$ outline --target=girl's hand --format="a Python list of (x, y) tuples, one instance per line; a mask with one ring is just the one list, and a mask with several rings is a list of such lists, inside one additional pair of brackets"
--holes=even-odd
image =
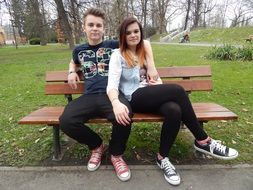
[(159, 77), (158, 79), (154, 80), (156, 79), (151, 79), (148, 81), (148, 85), (155, 85), (162, 84), (162, 81)]
[(125, 126), (129, 125), (131, 122), (131, 118), (129, 116), (129, 111), (127, 107), (128, 106), (126, 106), (117, 99), (112, 102), (113, 110), (113, 111), (115, 115), (116, 120), (119, 124), (123, 124)]

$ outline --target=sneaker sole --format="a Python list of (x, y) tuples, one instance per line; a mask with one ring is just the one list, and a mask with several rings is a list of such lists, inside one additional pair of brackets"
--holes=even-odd
[(194, 145), (194, 148), (198, 151), (209, 155), (216, 158), (224, 160), (231, 160), (237, 158), (239, 154), (238, 155), (238, 151), (236, 155), (228, 157), (221, 156), (210, 153), (210, 152), (197, 147), (197, 146)]
[[(179, 179), (178, 181), (173, 181), (166, 177), (165, 173), (164, 176), (164, 177), (166, 181), (172, 185), (176, 186), (180, 184), (181, 182), (181, 178), (179, 174), (178, 173)], [(162, 169), (159, 163), (157, 162), (156, 162), (159, 168), (162, 170)]]
[(101, 161), (96, 167), (92, 168), (88, 167), (88, 164), (87, 167), (88, 171), (93, 171), (97, 170), (100, 166), (101, 165)]
[(131, 173), (129, 169), (129, 175), (126, 177), (122, 177), (118, 175), (117, 176), (122, 182), (126, 182), (127, 181), (131, 178)]

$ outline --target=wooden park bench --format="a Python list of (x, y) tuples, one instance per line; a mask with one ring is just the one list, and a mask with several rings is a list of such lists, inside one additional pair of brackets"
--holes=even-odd
[(253, 35), (249, 35), (249, 37), (244, 40), (247, 42), (252, 42), (253, 40)]
[[(170, 67), (158, 68), (158, 71), (164, 83), (176, 83), (184, 87), (185, 90), (189, 93), (196, 91), (211, 91), (212, 89), (211, 70), (210, 66), (182, 66), (178, 67)], [(20, 120), (18, 124), (37, 125), (45, 125), (53, 127), (53, 150), (54, 148), (53, 160), (60, 160), (62, 156), (61, 153), (60, 138), (59, 121), (59, 117), (62, 113), (64, 109), (64, 106), (60, 106), (54, 107), (50, 106), (46, 106), (31, 113)], [(72, 95), (77, 94), (82, 94), (84, 90), (84, 86), (83, 82), (79, 83), (77, 89), (71, 89), (67, 83), (67, 79), (68, 71), (47, 71), (46, 74), (45, 95), (64, 95), (67, 99), (69, 103), (72, 99)], [(237, 120), (237, 115), (226, 108), (222, 106), (215, 103), (203, 102), (201, 103), (193, 103), (194, 110), (198, 119), (203, 127), (203, 123), (213, 120)], [(133, 122), (159, 122), (163, 121), (163, 117), (155, 114), (151, 114), (135, 113), (133, 118)], [(107, 123), (108, 121), (104, 118), (96, 118), (90, 120), (89, 123)]]

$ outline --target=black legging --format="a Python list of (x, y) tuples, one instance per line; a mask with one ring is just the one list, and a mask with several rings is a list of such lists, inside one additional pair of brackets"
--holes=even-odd
[(168, 157), (169, 152), (175, 140), (180, 128), (181, 120), (187, 126), (197, 140), (205, 140), (208, 136), (199, 123), (194, 112), (193, 108), (188, 96), (185, 91), (181, 86), (174, 84), (162, 84), (160, 85), (149, 86), (137, 89), (132, 95), (132, 98), (130, 102), (133, 112), (141, 112), (158, 113), (158, 112), (164, 116), (164, 121), (162, 127), (160, 139), (160, 144), (159, 153), (164, 157)]

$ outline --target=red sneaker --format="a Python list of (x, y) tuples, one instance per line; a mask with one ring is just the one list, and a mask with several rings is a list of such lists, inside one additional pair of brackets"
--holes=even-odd
[(116, 173), (118, 177), (121, 181), (126, 181), (130, 179), (131, 175), (131, 174), (130, 170), (125, 162), (122, 157), (123, 156), (111, 156), (111, 161), (114, 167)]
[(106, 148), (104, 144), (101, 144), (100, 147), (97, 148), (93, 150), (92, 149), (92, 153), (87, 165), (87, 169), (90, 171), (94, 171), (98, 169), (101, 163), (101, 159), (104, 152), (105, 152)]

